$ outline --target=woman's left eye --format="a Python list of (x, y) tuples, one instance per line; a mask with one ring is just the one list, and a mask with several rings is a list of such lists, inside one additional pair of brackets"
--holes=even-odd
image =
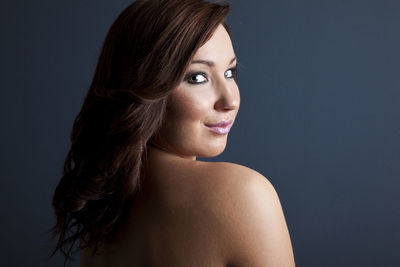
[(236, 76), (236, 67), (229, 69), (225, 72), (225, 77), (228, 78), (234, 78), (235, 80)]

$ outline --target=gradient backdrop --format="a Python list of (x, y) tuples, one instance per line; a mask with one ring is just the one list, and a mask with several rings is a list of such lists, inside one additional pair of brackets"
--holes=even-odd
[[(232, 11), (228, 20), (232, 28), (234, 44), (239, 61), (239, 82), (242, 100), (236, 123), (230, 134), (227, 148), (223, 154), (213, 160), (234, 162), (253, 168), (268, 177), (279, 194), (291, 235), (297, 266), (312, 266), (391, 267), (400, 266), (400, 106), (400, 51), (400, 2), (396, 0), (303, 0), (242, 1), (232, 0)], [(61, 266), (62, 258), (58, 256), (47, 262), (46, 257), (54, 243), (49, 242), (46, 232), (55, 222), (51, 202), (53, 191), (60, 178), (62, 165), (70, 144), (69, 137), (73, 121), (79, 110), (91, 80), (102, 43), (109, 28), (118, 15), (131, 1), (123, 0), (49, 1), (8, 0), (0, 3), (1, 50), (0, 72), (1, 146), (0, 180), (1, 192), (0, 249), (2, 266)]]

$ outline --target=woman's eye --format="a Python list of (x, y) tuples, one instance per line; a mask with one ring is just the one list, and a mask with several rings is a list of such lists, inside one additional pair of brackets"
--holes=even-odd
[(236, 79), (236, 67), (229, 69), (225, 72), (225, 77), (228, 78), (232, 78)]
[(188, 74), (184, 80), (191, 84), (199, 84), (207, 82), (208, 80), (206, 76), (206, 74), (202, 73), (197, 73), (193, 74)]

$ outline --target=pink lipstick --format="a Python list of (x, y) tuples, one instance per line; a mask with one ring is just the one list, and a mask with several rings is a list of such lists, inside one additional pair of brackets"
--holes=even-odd
[(228, 133), (230, 130), (232, 125), (232, 120), (226, 122), (224, 121), (222, 121), (215, 124), (206, 124), (206, 127), (210, 129), (213, 132), (217, 134), (223, 135)]

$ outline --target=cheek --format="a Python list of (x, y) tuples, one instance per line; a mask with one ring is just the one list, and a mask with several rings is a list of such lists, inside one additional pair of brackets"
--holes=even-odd
[(179, 124), (183, 127), (190, 127), (190, 124), (197, 124), (200, 122), (202, 122), (209, 112), (210, 106), (211, 104), (208, 98), (203, 95), (194, 93), (188, 94), (181, 93), (172, 95), (170, 103), (169, 113), (172, 120)]

